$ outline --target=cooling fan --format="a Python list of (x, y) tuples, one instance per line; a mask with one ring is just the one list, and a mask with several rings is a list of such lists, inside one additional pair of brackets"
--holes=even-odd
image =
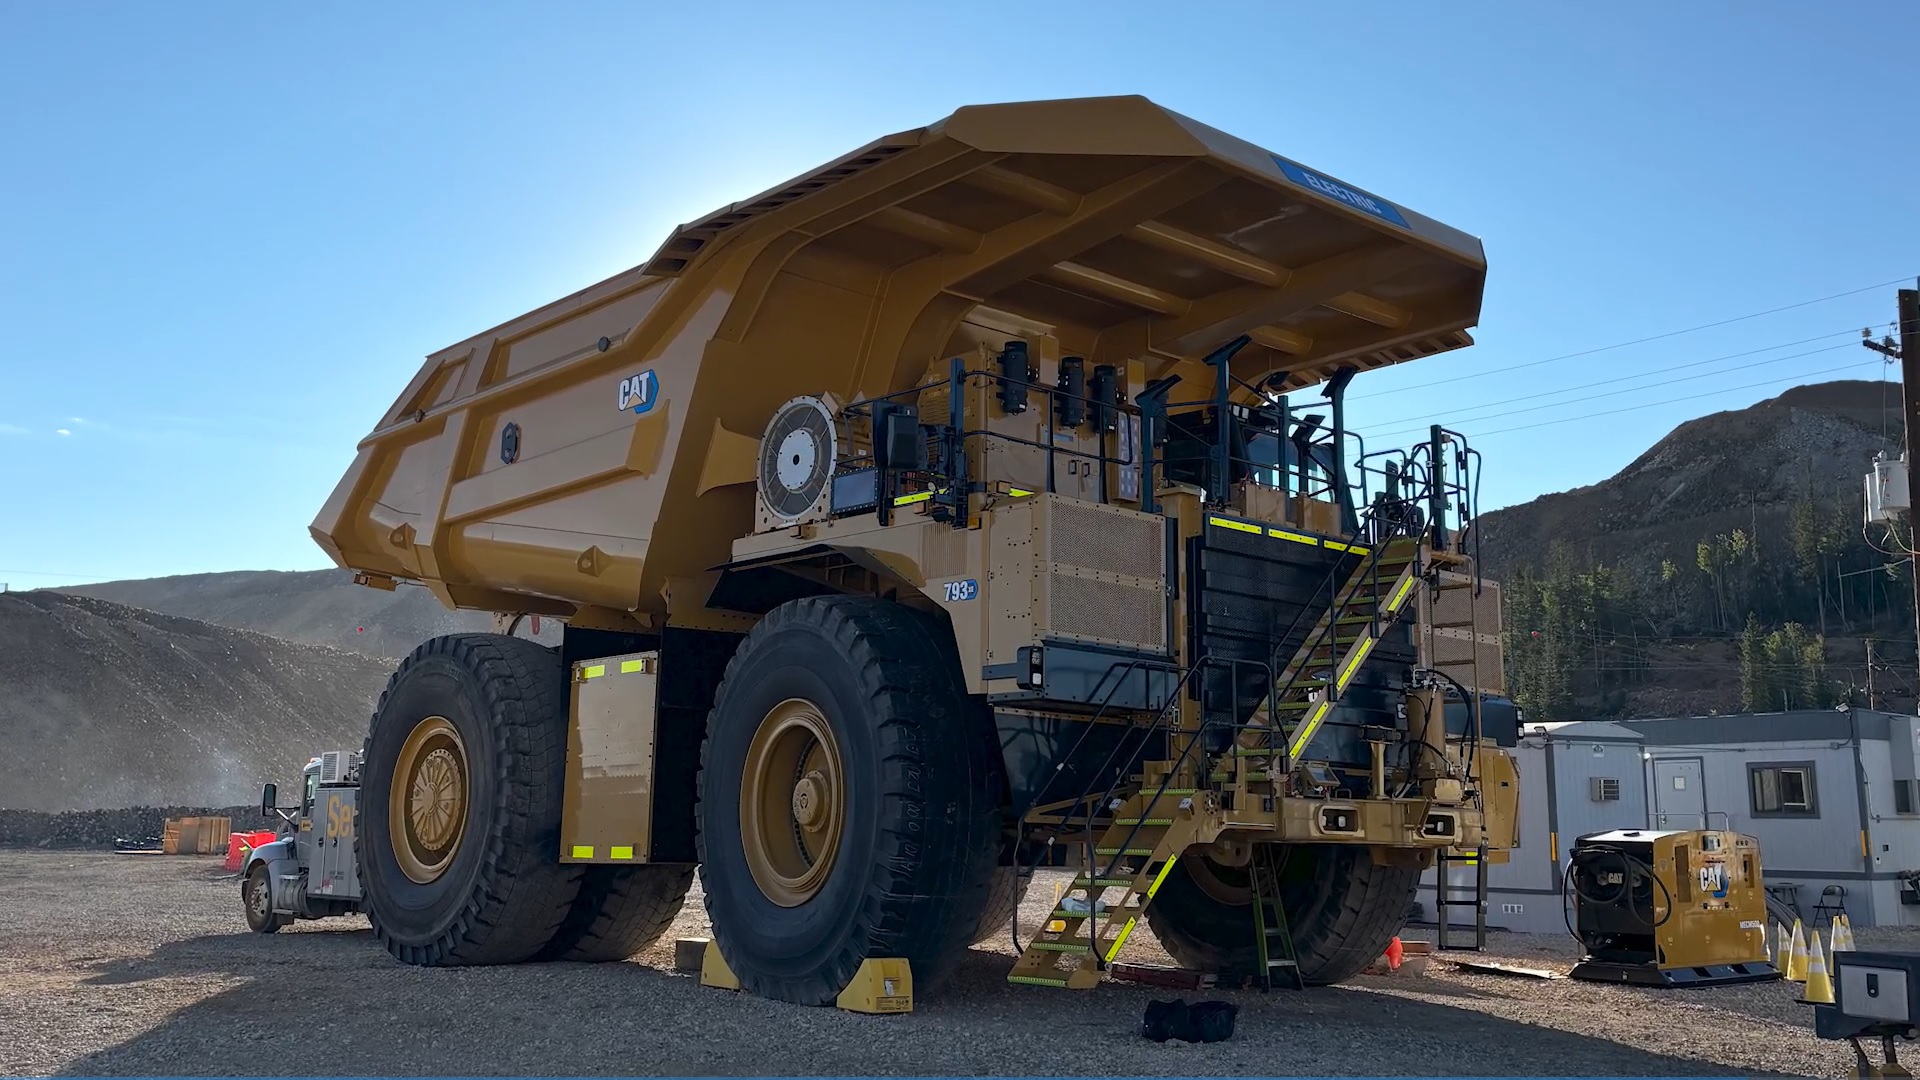
[(775, 414), (761, 439), (758, 464), (759, 530), (765, 531), (822, 519), (830, 514), (829, 495), (834, 471), (843, 442), (837, 407), (828, 399), (806, 396), (789, 400)]

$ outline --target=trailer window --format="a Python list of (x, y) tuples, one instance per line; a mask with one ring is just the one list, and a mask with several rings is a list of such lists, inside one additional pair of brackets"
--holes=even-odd
[(1749, 766), (1752, 813), (1762, 816), (1818, 816), (1813, 766), (1809, 763), (1754, 764)]

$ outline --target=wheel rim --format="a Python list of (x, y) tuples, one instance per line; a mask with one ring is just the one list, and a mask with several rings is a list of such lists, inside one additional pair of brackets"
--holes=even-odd
[(465, 745), (455, 727), (445, 717), (431, 716), (420, 721), (409, 734), (400, 751), (389, 796), (388, 827), (391, 843), (402, 872), (415, 883), (428, 884), (440, 877), (459, 851), (465, 828), (468, 808), (469, 774)]
[(830, 725), (817, 705), (802, 699), (787, 699), (769, 711), (752, 737), (743, 771), (740, 804), (743, 843), (750, 873), (766, 898), (783, 907), (798, 907), (816, 895), (829, 877), (838, 851), (845, 818), (846, 785), (841, 755)]
[(270, 891), (267, 887), (266, 877), (262, 872), (249, 875), (248, 884), (248, 902), (249, 908), (257, 923), (263, 924), (271, 917)]

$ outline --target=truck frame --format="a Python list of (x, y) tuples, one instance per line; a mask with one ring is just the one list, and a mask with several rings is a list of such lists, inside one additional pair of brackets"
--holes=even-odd
[[(1496, 859), (1517, 840), (1511, 727), (1484, 703), (1501, 692), (1498, 592), (1475, 559), (1478, 455), (1439, 425), (1414, 446), (1369, 449), (1345, 421), (1345, 390), (1359, 373), (1462, 349), (1479, 315), (1486, 260), (1474, 237), (1135, 96), (972, 106), (929, 126), (885, 137), (763, 194), (679, 227), (646, 263), (432, 355), (381, 418), (311, 527), (319, 546), (367, 587), (425, 586), (447, 606), (495, 612), (503, 632), (433, 638), (399, 665), (375, 709), (365, 747), (356, 848), (363, 903), (379, 939), (401, 960), (424, 965), (623, 959), (666, 930), (699, 868), (715, 945), (744, 989), (780, 1000), (830, 1004), (869, 958), (905, 958), (920, 991), (935, 987), (967, 947), (1005, 928), (1037, 866), (1074, 868), (1070, 896), (1022, 941), (1013, 982), (1075, 988), (1095, 986), (1142, 919), (1181, 964), (1327, 984), (1359, 972), (1403, 925), (1422, 872), (1451, 855)], [(524, 615), (564, 624), (557, 648), (514, 636)]]

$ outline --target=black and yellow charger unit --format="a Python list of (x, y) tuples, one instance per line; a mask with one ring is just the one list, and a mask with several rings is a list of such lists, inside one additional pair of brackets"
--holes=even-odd
[(1571, 909), (1568, 925), (1587, 953), (1570, 974), (1576, 979), (1666, 987), (1697, 986), (1766, 981), (1781, 977), (1767, 954), (1768, 915), (1757, 840), (1731, 831), (1616, 830), (1579, 836), (1570, 850), (1562, 890)]

